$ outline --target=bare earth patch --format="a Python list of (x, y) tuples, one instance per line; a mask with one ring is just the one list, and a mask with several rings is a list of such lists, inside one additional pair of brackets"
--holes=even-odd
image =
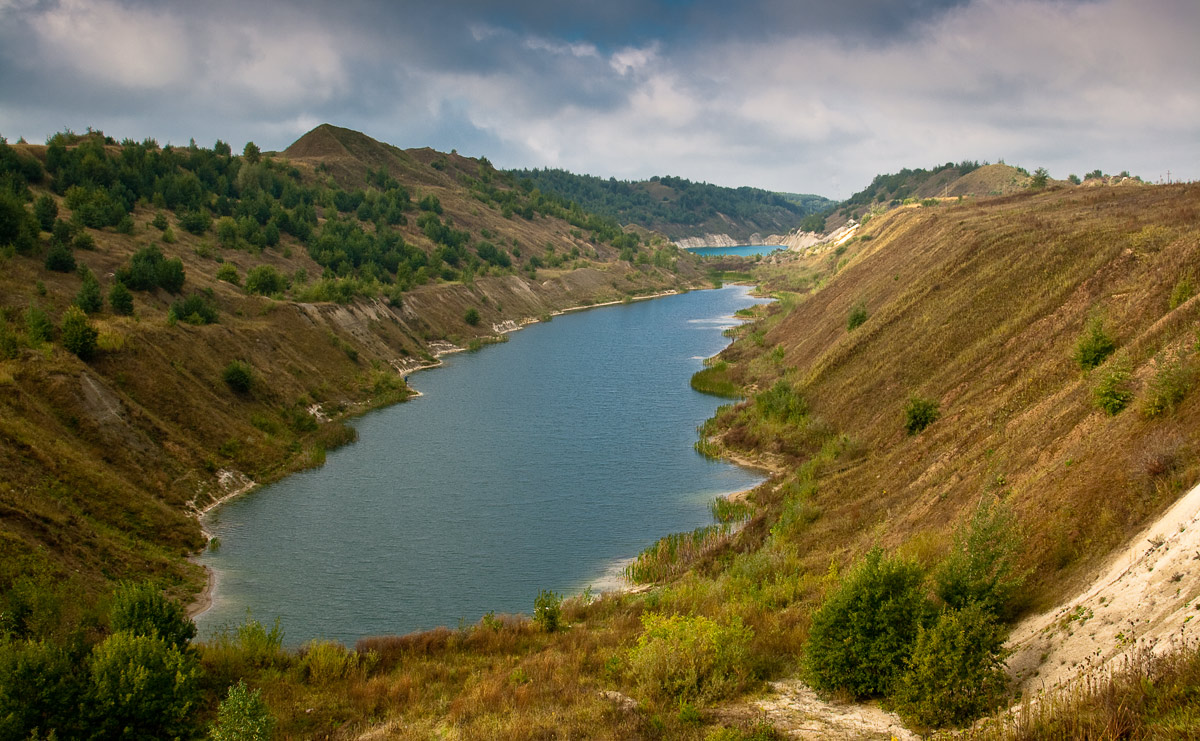
[(771, 693), (753, 703), (763, 714), (768, 722), (778, 730), (796, 738), (829, 740), (856, 739), (881, 739), (903, 741), (920, 738), (905, 728), (898, 717), (874, 705), (853, 703), (840, 704), (823, 700), (803, 682), (796, 678), (770, 683)]
[(1196, 633), (1196, 618), (1200, 611), (1200, 485), (1177, 501), (1162, 517), (1143, 531), (1101, 569), (1096, 579), (1077, 595), (1054, 610), (1023, 620), (1014, 630), (1009, 645), (1014, 651), (1008, 666), (1025, 698), (1064, 685), (1082, 669), (1108, 664), (1128, 652), (1137, 641), (1161, 653)]

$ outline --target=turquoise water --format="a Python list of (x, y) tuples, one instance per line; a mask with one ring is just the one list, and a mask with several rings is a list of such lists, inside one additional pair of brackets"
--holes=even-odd
[(395, 634), (477, 620), (485, 613), (529, 613), (540, 588), (571, 594), (610, 579), (619, 566), (662, 535), (711, 523), (707, 505), (716, 496), (753, 487), (761, 477), (728, 464), (708, 461), (694, 452), (695, 429), (721, 401), (691, 390), (688, 378), (728, 342), (721, 332), (736, 323), (732, 312), (756, 302), (741, 285), (567, 314), (512, 334), (508, 343), (444, 357), (444, 366), (414, 374), (409, 381), (424, 396), (356, 419), (359, 442), (330, 453), (323, 468), (300, 473), (222, 506), (204, 522), (222, 546), (200, 559), (218, 574), (213, 608), (197, 619), (202, 636), (252, 616), (266, 623), (279, 616), (289, 645), (320, 636), (351, 642), (364, 635)]
[(752, 256), (769, 254), (775, 250), (786, 249), (777, 245), (741, 245), (732, 247), (721, 247), (691, 248), (688, 251), (701, 256), (726, 256), (730, 255), (741, 256)]

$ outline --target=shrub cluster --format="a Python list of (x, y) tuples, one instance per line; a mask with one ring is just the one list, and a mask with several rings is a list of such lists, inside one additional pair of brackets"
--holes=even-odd
[(724, 624), (703, 616), (667, 615), (648, 613), (642, 617), (643, 631), (629, 655), (630, 670), (638, 685), (650, 695), (680, 702), (713, 701), (729, 695), (745, 686), (753, 677), (750, 664), (750, 644), (754, 632), (737, 617)]

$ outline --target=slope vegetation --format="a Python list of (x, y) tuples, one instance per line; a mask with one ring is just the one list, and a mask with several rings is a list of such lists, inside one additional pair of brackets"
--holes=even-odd
[(112, 579), (153, 576), (179, 596), (199, 589), (200, 572), (183, 558), (206, 542), (192, 514), (231, 492), (322, 462), (325, 449), (354, 439), (344, 417), (408, 397), (404, 373), (435, 361), (435, 349), (503, 340), (502, 331), (565, 309), (704, 284), (689, 255), (623, 232), (604, 219), (516, 189), (485, 163), (427, 151), (407, 153), (347, 130), (324, 126), (297, 141), (292, 155), (264, 156), (251, 147), (239, 158), (219, 142), (213, 149), (160, 147), (152, 142), (116, 142), (98, 133), (57, 135), (47, 147), (3, 144), (3, 222), (0, 297), (0, 587), (71, 580), (86, 594), (105, 590)]
[(620, 181), (550, 169), (510, 171), (516, 178), (548, 193), (555, 193), (580, 204), (584, 208), (626, 224), (634, 224), (666, 235), (673, 240), (701, 239), (711, 235), (721, 235), (737, 243), (747, 243), (752, 239), (763, 239), (768, 235), (785, 233), (797, 227), (805, 217), (833, 205), (829, 199), (814, 195), (780, 194), (749, 187), (727, 188), (670, 176), (653, 178), (647, 181)]

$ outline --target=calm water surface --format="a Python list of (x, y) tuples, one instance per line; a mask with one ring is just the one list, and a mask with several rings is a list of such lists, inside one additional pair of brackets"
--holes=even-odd
[(393, 634), (478, 620), (486, 611), (529, 614), (540, 588), (571, 594), (609, 578), (620, 564), (665, 534), (711, 523), (707, 505), (715, 496), (753, 487), (761, 477), (728, 464), (706, 461), (692, 450), (697, 427), (721, 401), (691, 390), (689, 376), (728, 342), (721, 330), (733, 325), (732, 312), (757, 302), (739, 285), (565, 315), (512, 334), (508, 343), (444, 357), (444, 366), (412, 375), (410, 383), (425, 396), (356, 419), (359, 442), (330, 453), (323, 468), (300, 473), (220, 507), (205, 523), (222, 547), (200, 559), (218, 574), (214, 606), (197, 620), (202, 636), (243, 621), (248, 612), (268, 625), (278, 615), (289, 645), (320, 636), (351, 642), (364, 635)]
[(691, 248), (688, 251), (701, 256), (724, 256), (728, 255), (743, 256), (767, 255), (776, 250), (786, 249), (777, 245), (742, 245), (731, 247), (719, 247)]

